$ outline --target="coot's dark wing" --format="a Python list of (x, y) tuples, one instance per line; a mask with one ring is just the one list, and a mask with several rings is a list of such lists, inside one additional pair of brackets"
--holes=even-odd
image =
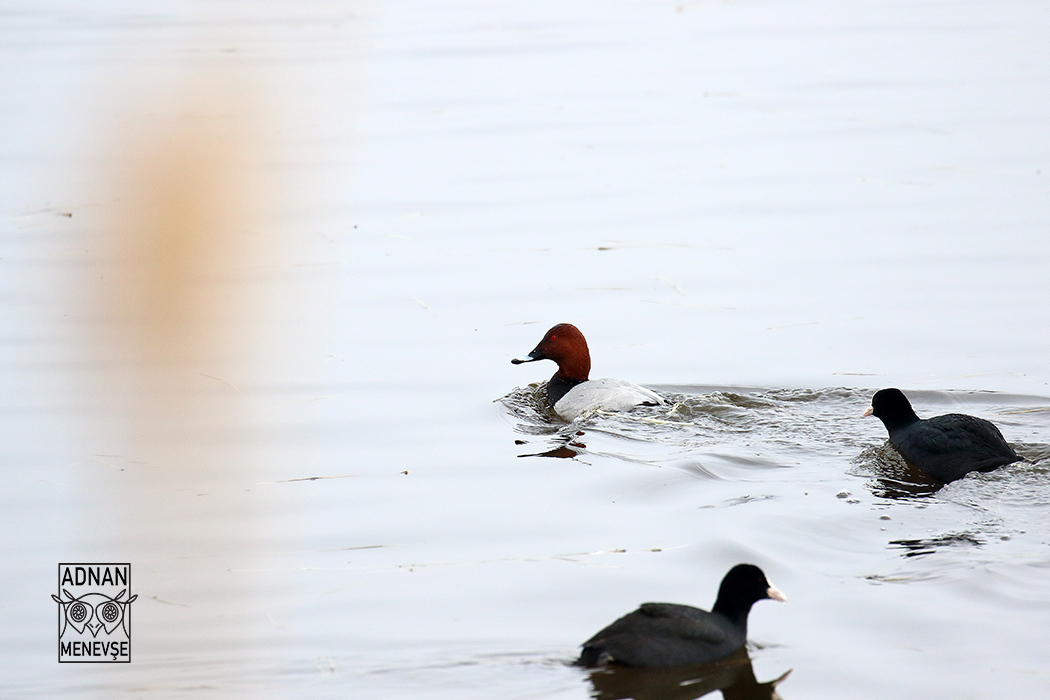
[(703, 643), (714, 644), (724, 643), (728, 637), (727, 630), (728, 621), (722, 615), (718, 615), (690, 606), (666, 603), (645, 603), (639, 608), (639, 612), (650, 618), (653, 628), (675, 637), (688, 639)]
[(662, 667), (698, 664), (721, 658), (743, 645), (745, 641), (745, 632), (736, 629), (725, 617), (689, 606), (666, 603), (645, 603), (637, 610), (617, 620), (585, 642), (578, 664), (592, 666), (610, 662), (631, 666)]
[(962, 414), (947, 414), (916, 422), (890, 436), (891, 442), (907, 461), (938, 479), (947, 482), (961, 478), (971, 471), (988, 471), (1020, 459), (1008, 444), (997, 427), (984, 419)]

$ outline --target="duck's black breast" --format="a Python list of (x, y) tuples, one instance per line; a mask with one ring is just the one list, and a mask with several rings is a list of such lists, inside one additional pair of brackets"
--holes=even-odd
[(585, 643), (578, 664), (586, 666), (595, 666), (610, 662), (622, 665), (646, 667), (665, 667), (701, 664), (723, 658), (744, 645), (746, 641), (746, 620), (736, 624), (723, 615), (684, 605), (665, 603), (645, 603), (637, 610), (615, 621)]
[(570, 390), (585, 380), (573, 380), (560, 377), (558, 373), (555, 373), (548, 382), (547, 389), (548, 404), (553, 408)]
[(973, 471), (988, 471), (1019, 460), (1018, 456), (1005, 440), (997, 427), (988, 421), (973, 416), (952, 413), (918, 421), (890, 432), (890, 442), (908, 462), (943, 482), (954, 481)]

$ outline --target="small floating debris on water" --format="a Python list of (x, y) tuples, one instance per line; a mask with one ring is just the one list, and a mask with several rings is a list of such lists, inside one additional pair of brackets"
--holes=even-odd
[(885, 583), (906, 583), (915, 580), (915, 577), (907, 575), (888, 575), (873, 574), (864, 576), (866, 580)]
[(840, 499), (844, 499), (848, 498), (851, 494), (850, 490), (843, 489), (836, 494), (836, 497)]
[(257, 485), (262, 485), (314, 481), (336, 479), (353, 478), (359, 476), (356, 474), (344, 474), (340, 475), (322, 475), (287, 479), (270, 482), (257, 482)]

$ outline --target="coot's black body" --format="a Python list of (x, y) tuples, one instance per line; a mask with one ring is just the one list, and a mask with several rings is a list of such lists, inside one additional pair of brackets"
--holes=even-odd
[(1021, 459), (1005, 440), (997, 427), (989, 421), (969, 415), (952, 413), (923, 420), (918, 418), (904, 394), (899, 389), (882, 389), (873, 396), (871, 408), (865, 415), (873, 415), (879, 418), (888, 430), (890, 442), (906, 461), (938, 480), (946, 483), (959, 479), (973, 471), (986, 472)]
[(645, 603), (637, 610), (617, 620), (585, 642), (577, 664), (592, 667), (608, 663), (640, 667), (665, 667), (694, 665), (723, 659), (745, 645), (747, 634), (747, 618), (753, 602), (767, 598), (785, 601), (783, 594), (769, 583), (761, 570), (753, 565), (741, 564), (730, 570), (722, 581), (716, 602), (711, 612), (689, 606), (669, 603)]

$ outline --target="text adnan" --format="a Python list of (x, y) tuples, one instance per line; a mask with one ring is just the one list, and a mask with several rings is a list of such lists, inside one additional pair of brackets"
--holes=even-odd
[(123, 567), (93, 566), (72, 566), (64, 569), (60, 585), (80, 586), (85, 585), (119, 585), (126, 586), (128, 578), (128, 569)]

